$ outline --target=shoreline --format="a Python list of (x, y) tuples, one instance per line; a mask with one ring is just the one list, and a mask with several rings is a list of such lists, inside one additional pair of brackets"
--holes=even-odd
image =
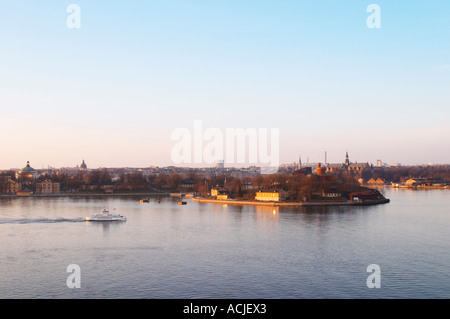
[(417, 190), (441, 190), (443, 189), (450, 190), (450, 187), (448, 186), (409, 186), (401, 185), (399, 186), (385, 185), (365, 184), (361, 185), (369, 188), (387, 188), (398, 189)]
[(169, 196), (171, 193), (163, 193), (150, 192), (146, 193), (113, 193), (109, 194), (103, 193), (60, 193), (38, 194), (29, 194), (25, 195), (9, 194), (4, 194), (0, 195), (0, 198), (23, 198), (34, 197), (38, 198), (49, 197), (76, 197), (99, 196), (105, 197), (112, 196), (158, 196), (156, 195), (163, 196)]
[(195, 197), (191, 200), (198, 203), (212, 203), (221, 204), (242, 205), (265, 206), (284, 206), (299, 207), (322, 206), (357, 206), (376, 205), (380, 204), (389, 203), (390, 199), (385, 198), (377, 200), (354, 201), (324, 202), (266, 202), (262, 201), (240, 200), (224, 199), (220, 200), (216, 199), (211, 199)]

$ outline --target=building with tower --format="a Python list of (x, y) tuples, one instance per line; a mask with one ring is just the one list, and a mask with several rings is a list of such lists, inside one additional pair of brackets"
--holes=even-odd
[(346, 154), (344, 163), (327, 163), (326, 166), (326, 172), (329, 173), (348, 172), (352, 172), (359, 173), (364, 169), (372, 168), (370, 167), (372, 166), (368, 163), (354, 163), (350, 162), (348, 151), (346, 151)]
[(30, 163), (31, 162), (27, 161), (27, 165), (16, 173), (16, 179), (26, 184), (30, 183), (35, 180), (39, 177), (39, 172), (32, 167), (31, 168)]
[(348, 151), (346, 151), (345, 163), (344, 163), (346, 167), (347, 165), (347, 168), (350, 164), (349, 158)]
[(82, 171), (87, 171), (87, 166), (84, 159), (83, 158), (82, 164), (80, 166), (79, 170)]

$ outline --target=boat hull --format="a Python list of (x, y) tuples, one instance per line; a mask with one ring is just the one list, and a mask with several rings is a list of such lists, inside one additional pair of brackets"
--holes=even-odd
[(102, 222), (120, 221), (122, 221), (123, 222), (128, 220), (125, 218), (106, 218), (90, 217), (86, 217), (85, 221)]

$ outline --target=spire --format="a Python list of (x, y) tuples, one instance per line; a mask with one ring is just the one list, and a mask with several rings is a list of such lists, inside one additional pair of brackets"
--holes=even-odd
[(348, 151), (346, 151), (345, 165), (349, 166), (348, 165), (350, 164), (349, 160)]

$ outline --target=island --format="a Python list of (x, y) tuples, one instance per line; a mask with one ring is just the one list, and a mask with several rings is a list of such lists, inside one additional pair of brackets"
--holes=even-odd
[(324, 191), (321, 193), (312, 193), (310, 198), (304, 197), (301, 199), (294, 199), (289, 196), (289, 192), (285, 190), (263, 190), (256, 192), (255, 198), (243, 197), (232, 197), (227, 194), (227, 189), (212, 189), (210, 193), (219, 193), (218, 195), (212, 196), (192, 196), (192, 201), (200, 203), (212, 203), (238, 205), (282, 206), (350, 206), (373, 205), (389, 203), (389, 199), (384, 197), (378, 190), (366, 188), (350, 192), (341, 193), (338, 189)]
[[(339, 198), (335, 198), (331, 200), (294, 201), (282, 200), (260, 200), (255, 198), (255, 200), (235, 199), (231, 198), (221, 199), (196, 196), (191, 198), (194, 202), (203, 203), (212, 203), (236, 205), (248, 205), (271, 206), (288, 206), (292, 207), (307, 206), (351, 206), (374, 205), (389, 203), (390, 199), (386, 198), (376, 190), (365, 190), (367, 191), (355, 192), (350, 194), (351, 199)], [(280, 194), (277, 192), (270, 193), (264, 193), (274, 197)]]
[(354, 174), (347, 173), (339, 174), (327, 174), (319, 165), (313, 174), (307, 170), (299, 170), (290, 174), (279, 173), (262, 175), (252, 181), (256, 184), (244, 185), (238, 181), (227, 185), (226, 179), (223, 185), (217, 185), (211, 188), (209, 192), (192, 196), (193, 201), (199, 203), (210, 203), (242, 205), (283, 206), (346, 206), (373, 205), (389, 203), (389, 199), (384, 197), (382, 193), (377, 189), (361, 185), (356, 179)]

